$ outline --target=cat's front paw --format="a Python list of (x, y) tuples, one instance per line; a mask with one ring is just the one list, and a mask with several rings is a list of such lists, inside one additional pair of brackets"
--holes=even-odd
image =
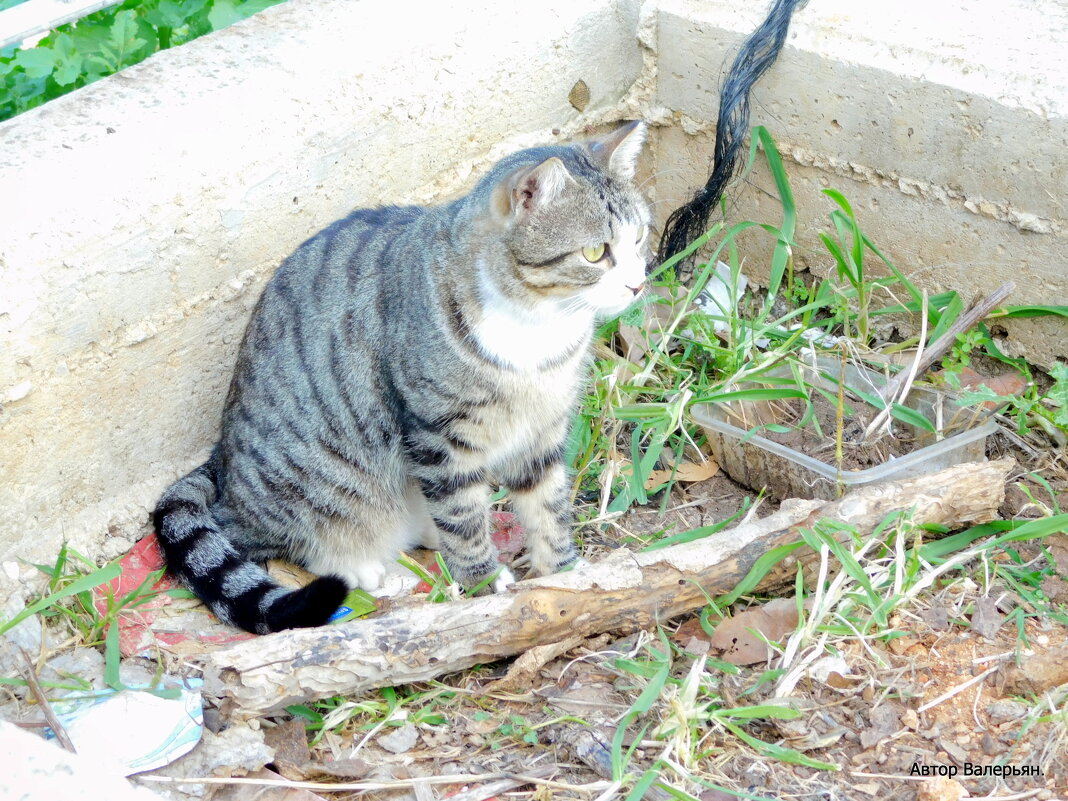
[(377, 591), (382, 585), (387, 571), (385, 564), (379, 561), (362, 563), (356, 570), (356, 583), (359, 588), (369, 593)]
[(531, 556), (530, 577), (546, 576), (569, 570), (576, 566), (590, 564), (579, 556), (577, 549), (573, 545), (562, 554), (557, 550), (541, 552), (537, 549), (532, 550)]
[(502, 593), (509, 589), (512, 585), (516, 583), (516, 578), (510, 569), (506, 566), (502, 566), (497, 576), (492, 583), (494, 593)]
[(593, 564), (579, 555), (574, 561), (560, 569), (560, 572), (566, 572), (574, 570), (580, 570), (589, 567)]

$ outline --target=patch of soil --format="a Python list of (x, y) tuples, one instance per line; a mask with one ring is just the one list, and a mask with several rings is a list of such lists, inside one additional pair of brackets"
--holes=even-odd
[[(766, 498), (757, 503), (759, 494), (738, 484), (721, 472), (708, 479), (693, 483), (676, 483), (671, 489), (666, 499), (662, 493), (651, 498), (647, 507), (633, 507), (610, 525), (610, 530), (600, 543), (614, 547), (622, 545), (639, 548), (654, 541), (696, 528), (720, 523), (740, 511), (747, 501), (757, 507), (753, 513), (760, 518), (778, 510), (778, 502)], [(590, 535), (585, 535), (583, 544), (590, 545)]]
[[(765, 409), (759, 413), (764, 424), (772, 423), (790, 427), (790, 431), (782, 432), (766, 429), (760, 432), (761, 436), (810, 456), (829, 465), (848, 471), (861, 470), (876, 466), (930, 444), (930, 437), (922, 437), (911, 427), (899, 424), (894, 425), (891, 433), (864, 442), (864, 433), (878, 411), (860, 402), (847, 402), (840, 421), (837, 406), (816, 392), (812, 398), (812, 413), (806, 418), (805, 404), (798, 398), (766, 404)], [(840, 464), (836, 455), (838, 428), (841, 427), (842, 452)], [(741, 427), (749, 427), (742, 420)]]

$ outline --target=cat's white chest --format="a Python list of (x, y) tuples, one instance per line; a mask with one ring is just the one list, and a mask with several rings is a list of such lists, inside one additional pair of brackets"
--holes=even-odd
[(473, 335), (483, 352), (510, 367), (524, 371), (534, 371), (564, 356), (572, 354), (586, 342), (592, 330), (593, 320), (592, 312), (584, 310), (570, 311), (553, 302), (545, 302), (535, 309), (522, 307), (504, 298), (494, 290), (484, 288), (482, 317), (473, 328)]

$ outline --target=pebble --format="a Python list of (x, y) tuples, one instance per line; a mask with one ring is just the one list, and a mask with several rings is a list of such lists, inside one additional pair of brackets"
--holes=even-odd
[(376, 742), (381, 747), (395, 754), (401, 754), (409, 752), (415, 746), (418, 739), (418, 730), (414, 724), (408, 723), (404, 725), (378, 737)]
[(991, 703), (987, 708), (987, 711), (993, 721), (1002, 722), (1016, 720), (1024, 716), (1027, 711), (1027, 707), (1023, 704), (1019, 702), (1010, 700), (1002, 700)]
[(88, 683), (95, 689), (104, 689), (105, 685), (103, 679), (105, 668), (105, 657), (95, 648), (78, 647), (61, 653), (50, 659), (41, 672), (42, 681), (70, 684), (79, 679)]

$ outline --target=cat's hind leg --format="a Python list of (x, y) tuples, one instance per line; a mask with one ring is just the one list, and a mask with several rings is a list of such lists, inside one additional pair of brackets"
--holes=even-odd
[(410, 525), (407, 508), (399, 503), (383, 508), (361, 507), (354, 510), (351, 516), (330, 518), (319, 523), (316, 537), (308, 545), (301, 561), (306, 569), (317, 574), (332, 574), (341, 576), (352, 586), (373, 593), (382, 588), (389, 568), (405, 545)]

